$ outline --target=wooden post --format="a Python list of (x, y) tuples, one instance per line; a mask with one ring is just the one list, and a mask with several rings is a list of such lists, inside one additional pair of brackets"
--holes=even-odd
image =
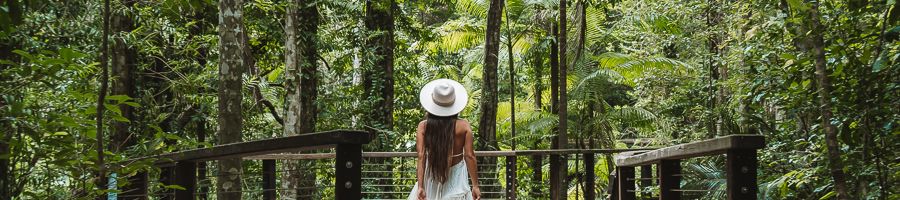
[(585, 191), (584, 189), (584, 199), (589, 200), (596, 199), (595, 186), (595, 173), (594, 169), (595, 163), (595, 158), (593, 153), (584, 153), (583, 155), (585, 175), (584, 182)]
[(635, 174), (635, 170), (633, 166), (619, 166), (617, 170), (618, 190), (619, 196), (619, 200), (636, 200), (635, 189), (635, 184), (634, 180)]
[[(640, 185), (641, 189), (643, 189), (647, 187), (652, 186), (652, 177), (653, 179), (652, 170), (652, 165), (645, 165), (640, 167), (640, 172), (641, 178)], [(641, 195), (642, 199), (650, 199), (651, 197), (652, 193), (649, 191), (642, 190), (642, 194)]]
[(609, 198), (611, 200), (618, 200), (620, 195), (619, 196), (618, 189), (619, 191), (618, 182), (618, 176), (615, 172), (611, 172), (611, 174), (608, 178), (608, 180), (611, 180), (608, 188)]
[(550, 167), (549, 165), (550, 181), (550, 200), (560, 200), (561, 192), (566, 191), (562, 189), (560, 178), (561, 179), (559, 171), (561, 171), (559, 161), (561, 159), (559, 155), (550, 155), (549, 157)]
[(538, 154), (532, 156), (532, 160), (531, 167), (533, 171), (531, 182), (531, 192), (530, 197), (542, 197), (541, 189), (545, 186), (542, 178), (543, 176), (542, 170), (543, 162), (543, 156)]
[(197, 196), (196, 196), (198, 200), (205, 200), (209, 199), (207, 197), (209, 192), (209, 188), (208, 186), (209, 182), (207, 182), (207, 163), (204, 161), (202, 161), (197, 163), (197, 173), (199, 190)]
[(506, 196), (508, 200), (515, 200), (517, 191), (517, 162), (516, 163), (517, 157), (515, 156), (506, 156)]
[(659, 180), (660, 190), (660, 200), (680, 200), (681, 198), (680, 186), (680, 182), (681, 178), (680, 174), (681, 172), (680, 160), (661, 160), (657, 168)]
[(276, 200), (276, 160), (263, 160), (262, 163), (263, 174), (262, 178), (263, 198), (261, 199), (268, 200)]
[(197, 175), (196, 177), (197, 163), (194, 161), (180, 161), (176, 163), (175, 171), (174, 169), (175, 184), (185, 189), (182, 190), (177, 188), (174, 192), (174, 200), (193, 200), (194, 196), (193, 195), (196, 189)]
[(729, 150), (726, 156), (727, 190), (726, 188), (727, 195), (729, 200), (753, 200), (757, 199), (758, 188), (757, 183), (757, 172), (758, 164), (756, 150), (754, 149), (740, 149), (738, 150)]
[(338, 200), (356, 200), (361, 199), (361, 175), (362, 153), (361, 145), (357, 144), (338, 144), (336, 149), (335, 166), (335, 198)]
[[(163, 167), (160, 169), (159, 182), (164, 185), (173, 185), (174, 183), (174, 175), (175, 167), (173, 166), (166, 166), (168, 167)], [(162, 189), (160, 199), (165, 200), (173, 200), (175, 196), (171, 195), (172, 189)]]

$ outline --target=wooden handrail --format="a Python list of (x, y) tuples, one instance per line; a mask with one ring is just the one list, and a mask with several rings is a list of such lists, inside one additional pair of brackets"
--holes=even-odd
[[(641, 152), (654, 149), (646, 148), (638, 148), (634, 149), (568, 149), (546, 150), (527, 150), (505, 151), (475, 151), (476, 156), (491, 157), (521, 156), (544, 155), (570, 155), (591, 153), (592, 154), (603, 154), (638, 151)], [(242, 157), (246, 160), (309, 160), (334, 158), (334, 153), (310, 153), (306, 154), (269, 154)], [(416, 152), (363, 152), (362, 155), (365, 158), (378, 158), (401, 157), (417, 157)]]
[(672, 146), (633, 155), (623, 154), (616, 156), (615, 160), (616, 166), (637, 166), (657, 163), (662, 160), (673, 160), (687, 158), (725, 154), (728, 150), (753, 149), (762, 149), (765, 145), (764, 137), (761, 135), (738, 134), (740, 135), (731, 135), (702, 141), (683, 144)]
[[(642, 168), (642, 178), (652, 177), (650, 165), (655, 164), (660, 200), (680, 200), (682, 192), (687, 190), (681, 189), (681, 165), (682, 159), (725, 154), (726, 158), (725, 166), (726, 174), (726, 195), (729, 200), (752, 200), (757, 198), (758, 189), (756, 176), (758, 167), (757, 150), (765, 146), (764, 135), (730, 135), (717, 138), (672, 146), (645, 152), (627, 152), (621, 153), (615, 157), (616, 171), (614, 186), (615, 190), (611, 193), (612, 197), (622, 200), (633, 200), (637, 199), (635, 180), (635, 168), (639, 166)], [(643, 187), (649, 186), (652, 181), (646, 181), (639, 183)]]
[(156, 159), (158, 164), (163, 164), (181, 161), (206, 161), (229, 158), (235, 158), (276, 153), (332, 148), (340, 144), (356, 144), (360, 145), (369, 143), (373, 138), (373, 134), (368, 132), (348, 130), (333, 130), (299, 135), (228, 144), (218, 145), (211, 147), (194, 149), (134, 159), (125, 162), (132, 162), (150, 159)]

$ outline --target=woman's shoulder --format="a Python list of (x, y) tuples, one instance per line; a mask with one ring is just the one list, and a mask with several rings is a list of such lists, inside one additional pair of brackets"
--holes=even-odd
[(426, 127), (427, 121), (425, 120), (423, 120), (418, 123), (418, 128), (420, 129), (424, 129)]
[(461, 126), (466, 128), (467, 130), (471, 129), (471, 124), (465, 119), (460, 118), (455, 122), (457, 122), (457, 126)]

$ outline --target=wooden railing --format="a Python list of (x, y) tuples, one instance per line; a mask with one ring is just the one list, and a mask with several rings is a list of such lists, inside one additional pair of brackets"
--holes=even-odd
[[(659, 187), (659, 200), (680, 200), (684, 191), (680, 188), (683, 175), (681, 171), (681, 161), (684, 159), (725, 154), (726, 188), (725, 194), (729, 200), (752, 200), (757, 199), (758, 188), (757, 183), (757, 171), (758, 167), (757, 150), (765, 146), (764, 136), (758, 135), (731, 135), (708, 140), (672, 146), (655, 150), (643, 152), (627, 152), (616, 155), (615, 162), (617, 168), (614, 177), (616, 181), (611, 184), (611, 199), (624, 200), (633, 200), (637, 197), (635, 180), (641, 180), (641, 185), (646, 186), (653, 180), (657, 180)], [(635, 167), (641, 167), (642, 178), (635, 178)], [(656, 165), (656, 177), (651, 173), (652, 165)]]
[[(361, 199), (361, 175), (362, 153), (361, 145), (369, 143), (373, 138), (373, 134), (361, 131), (335, 130), (308, 134), (221, 145), (205, 148), (189, 150), (130, 160), (123, 164), (148, 160), (155, 160), (158, 166), (162, 168), (159, 177), (159, 182), (166, 185), (176, 185), (180, 187), (169, 194), (157, 196), (163, 199), (195, 199), (196, 195), (198, 176), (198, 163), (221, 159), (229, 159), (276, 153), (334, 148), (334, 187), (335, 199)], [(263, 178), (264, 186), (274, 188), (275, 184), (274, 174), (264, 174)], [(147, 199), (153, 194), (137, 194), (133, 196), (123, 196), (119, 198), (134, 199)], [(274, 199), (275, 190), (263, 191), (263, 198)], [(274, 170), (274, 162), (263, 162), (264, 170)], [(147, 188), (142, 188), (137, 191), (147, 191)]]
[[(610, 156), (615, 153), (634, 151), (645, 151), (651, 149), (563, 149), (561, 150), (529, 150), (507, 151), (475, 151), (476, 156), (480, 158), (495, 158), (499, 162), (495, 165), (479, 163), (479, 177), (483, 199), (516, 199), (521, 196), (525, 198), (535, 194), (521, 195), (518, 189), (521, 177), (517, 177), (517, 165), (520, 157), (543, 160), (550, 156), (560, 156), (567, 160), (572, 161), (578, 160), (578, 170), (574, 172), (578, 179), (573, 181), (583, 184), (584, 188), (593, 188), (585, 190), (579, 195), (579, 199), (596, 199), (596, 180), (594, 167), (598, 156)], [(406, 199), (416, 179), (415, 168), (415, 162), (416, 152), (363, 152), (362, 156), (364, 160), (363, 167), (364, 179), (363, 183), (362, 199)], [(335, 158), (335, 153), (307, 153), (305, 154), (273, 154), (244, 157), (245, 160), (326, 160)], [(379, 169), (376, 165), (384, 165), (383, 161), (396, 166), (390, 169)], [(544, 187), (549, 186), (544, 180), (526, 184), (529, 186), (535, 184)], [(388, 186), (370, 180), (392, 179)], [(548, 184), (552, 188), (558, 187), (565, 191), (567, 186)], [(277, 190), (274, 188), (263, 188), (263, 190)], [(319, 197), (326, 200), (332, 197)], [(501, 173), (506, 176), (498, 177)], [(549, 174), (547, 171), (541, 174)]]
[[(549, 185), (551, 190), (566, 191), (570, 185), (580, 185), (578, 199), (597, 199), (598, 193), (605, 193), (606, 199), (627, 200), (636, 199), (636, 181), (640, 179), (642, 187), (657, 179), (659, 187), (659, 199), (668, 200), (681, 198), (681, 159), (726, 154), (727, 193), (728, 199), (755, 199), (757, 191), (756, 180), (757, 163), (756, 150), (764, 146), (763, 137), (758, 135), (733, 135), (720, 138), (657, 149), (574, 149), (552, 150), (476, 151), (478, 158), (496, 158), (497, 164), (479, 163), (483, 196), (487, 199), (516, 199), (520, 197), (533, 197), (524, 199), (551, 199), (541, 188)], [(277, 185), (279, 171), (276, 166), (276, 160), (308, 160), (322, 163), (313, 168), (297, 170), (315, 174), (328, 174), (310, 183), (314, 191), (328, 191), (327, 194), (301, 194), (310, 199), (405, 199), (415, 181), (415, 152), (363, 152), (361, 146), (371, 141), (372, 134), (359, 131), (329, 131), (296, 136), (222, 145), (130, 160), (130, 162), (154, 160), (161, 169), (158, 180), (163, 185), (179, 185), (178, 189), (168, 189), (151, 194), (138, 195), (136, 199), (146, 199), (151, 196), (161, 199), (206, 199), (209, 195), (212, 180), (206, 178), (205, 161), (238, 158), (261, 161), (261, 171), (240, 173), (246, 180), (259, 180), (259, 183), (245, 183), (243, 192), (245, 197), (257, 199), (278, 199), (278, 191), (284, 190)], [(555, 156), (573, 163), (576, 170), (567, 169), (567, 180), (573, 184), (560, 185), (555, 182), (549, 183), (540, 177), (553, 172), (541, 172), (543, 167), (534, 168), (529, 162), (528, 167), (539, 176), (538, 180), (516, 177), (520, 157), (532, 162), (544, 163), (545, 158)], [(598, 158), (609, 160), (614, 153), (615, 168), (606, 190), (597, 187), (598, 181), (594, 170)], [(299, 154), (295, 152), (334, 148), (335, 153), (314, 153)], [(529, 188), (518, 189), (521, 180), (531, 180)], [(641, 167), (641, 178), (635, 178), (635, 167)], [(651, 175), (652, 165), (656, 165), (657, 176)], [(152, 184), (137, 184), (145, 187)], [(121, 196), (120, 199), (135, 199)]]

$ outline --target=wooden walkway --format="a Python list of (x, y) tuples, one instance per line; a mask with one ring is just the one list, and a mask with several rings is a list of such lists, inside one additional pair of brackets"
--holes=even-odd
[[(683, 192), (696, 192), (690, 189), (680, 188), (682, 180), (681, 160), (707, 156), (726, 155), (725, 165), (727, 188), (726, 195), (728, 199), (756, 199), (756, 177), (757, 165), (756, 150), (764, 147), (764, 137), (757, 135), (733, 135), (713, 139), (657, 149), (574, 149), (552, 150), (477, 151), (475, 156), (492, 162), (479, 163), (479, 181), (484, 199), (560, 199), (547, 195), (546, 186), (571, 192), (574, 187), (577, 199), (596, 199), (603, 195), (607, 199), (632, 200), (642, 196), (666, 200), (681, 199)], [(198, 163), (228, 158), (260, 161), (262, 171), (245, 171), (241, 175), (245, 181), (242, 193), (254, 199), (280, 199), (278, 183), (280, 172), (276, 161), (298, 161), (311, 163), (308, 168), (296, 169), (313, 174), (327, 174), (303, 185), (315, 190), (315, 194), (300, 194), (307, 199), (405, 199), (415, 181), (415, 152), (363, 152), (361, 146), (371, 141), (373, 134), (360, 131), (337, 130), (287, 137), (215, 146), (135, 159), (126, 162), (132, 162), (152, 160), (161, 169), (156, 182), (165, 185), (178, 185), (177, 189), (163, 187), (154, 189), (138, 188), (132, 191), (150, 191), (143, 194), (122, 194), (119, 199), (204, 199), (215, 195), (213, 169), (198, 169)], [(545, 169), (546, 157), (565, 158), (569, 163), (567, 185), (549, 184), (544, 177), (553, 172)], [(611, 162), (615, 165), (606, 188), (596, 187), (599, 183), (595, 173), (609, 171), (605, 169), (594, 169), (598, 159)], [(656, 185), (660, 188), (657, 197), (638, 188)], [(332, 149), (335, 153), (311, 153), (299, 154), (295, 152)], [(640, 178), (636, 178), (636, 169), (640, 169)], [(126, 191), (134, 188), (122, 188)]]

